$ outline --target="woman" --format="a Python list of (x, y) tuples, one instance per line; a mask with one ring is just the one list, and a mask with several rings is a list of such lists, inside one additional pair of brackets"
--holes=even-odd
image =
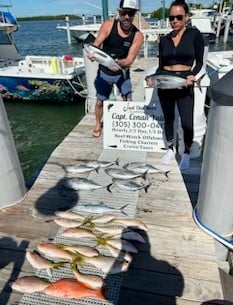
[(174, 135), (173, 126), (175, 115), (175, 104), (177, 105), (184, 134), (184, 139), (185, 149), (179, 165), (181, 170), (188, 168), (190, 163), (190, 150), (193, 140), (193, 120), (194, 98), (194, 90), (193, 88), (195, 77), (201, 69), (203, 64), (204, 42), (202, 35), (197, 28), (189, 27), (187, 25), (189, 14), (189, 9), (187, 4), (181, 0), (175, 0), (171, 5), (169, 11), (169, 20), (173, 31), (167, 35), (162, 37), (159, 44), (159, 71), (158, 72), (175, 74), (175, 75), (186, 78), (186, 84), (187, 86), (181, 89), (158, 89), (158, 94), (164, 115), (165, 125), (165, 133), (167, 141), (168, 149), (167, 153), (163, 156), (163, 163), (169, 164), (174, 155)]

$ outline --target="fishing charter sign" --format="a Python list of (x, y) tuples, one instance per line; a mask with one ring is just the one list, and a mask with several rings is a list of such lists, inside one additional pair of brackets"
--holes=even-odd
[(145, 102), (135, 102), (105, 101), (104, 104), (104, 148), (109, 149), (129, 150), (140, 151), (160, 151), (165, 147), (164, 136), (164, 119), (160, 104), (159, 102), (147, 105)]

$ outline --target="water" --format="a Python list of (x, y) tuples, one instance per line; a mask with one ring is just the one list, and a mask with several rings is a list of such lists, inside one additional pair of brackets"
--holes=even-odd
[[(50, 154), (79, 121), (84, 116), (84, 104), (81, 100), (79, 104), (71, 105), (54, 105), (22, 103), (6, 103), (5, 105), (15, 142), (25, 179), (27, 179), (36, 169)], [(66, 31), (56, 29), (57, 23), (65, 24), (65, 20), (51, 21), (28, 21), (20, 22), (20, 29), (14, 33), (14, 39), (19, 50), (22, 55), (45, 55), (60, 56), (65, 54), (69, 54), (75, 56), (82, 56), (82, 45), (75, 42), (69, 46), (67, 42), (67, 36)], [(214, 51), (233, 48), (233, 42), (231, 36), (229, 43), (224, 46), (221, 41), (216, 44), (211, 44), (209, 49)], [(150, 55), (154, 56), (157, 55), (157, 45), (153, 43), (150, 48)]]
[[(74, 127), (84, 115), (85, 111), (84, 105), (84, 101), (80, 99), (80, 103), (68, 105), (55, 105), (24, 103), (5, 103), (6, 110), (12, 130), (22, 169), (24, 174), (25, 180), (30, 177), (41, 163), (44, 162), (55, 148)], [(67, 42), (66, 31), (57, 31), (56, 26), (59, 21), (32, 21), (28, 22), (20, 22), (20, 29), (14, 33), (14, 39), (19, 50), (22, 55), (51, 55), (58, 56), (68, 54), (75, 56), (82, 56), (82, 46), (75, 43), (69, 46)]]

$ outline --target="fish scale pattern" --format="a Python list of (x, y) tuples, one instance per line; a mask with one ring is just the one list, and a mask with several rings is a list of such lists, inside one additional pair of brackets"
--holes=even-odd
[[(19, 305), (78, 305), (116, 305), (120, 289), (123, 273), (111, 275), (102, 273), (100, 270), (89, 264), (84, 264), (79, 270), (82, 272), (99, 275), (105, 279), (107, 289), (105, 294), (107, 299), (106, 301), (91, 297), (74, 300), (50, 297), (42, 293), (24, 294)], [(79, 191), (79, 201), (77, 204), (76, 209), (78, 209), (78, 204), (82, 205), (83, 204), (102, 201), (108, 205), (117, 209), (121, 208), (124, 204), (129, 204), (124, 210), (127, 215), (118, 212), (115, 216), (133, 218), (135, 215), (139, 192), (138, 191), (134, 192), (120, 190), (113, 186), (112, 187), (112, 193), (109, 193), (106, 188), (93, 191)], [(119, 168), (128, 162), (145, 162), (146, 153), (142, 152), (130, 152), (130, 161), (129, 158), (129, 152), (116, 150), (103, 150), (98, 160), (115, 160), (119, 157), (120, 164)], [(52, 278), (45, 270), (37, 271), (35, 272), (36, 276), (47, 279), (52, 282), (53, 282), (61, 278), (74, 278), (69, 264), (66, 264), (65, 266), (56, 270), (52, 270)], [(111, 178), (105, 173), (104, 169), (100, 169), (98, 173), (94, 171), (88, 174), (87, 178), (93, 180), (102, 185), (109, 185), (111, 182)], [(54, 243), (61, 243), (70, 245), (77, 244), (77, 240), (64, 238), (60, 236), (63, 229), (59, 227), (57, 234), (54, 239)], [(82, 245), (91, 246), (95, 246), (95, 240), (88, 238), (78, 238), (78, 244)], [(107, 249), (100, 245), (97, 250), (104, 255), (110, 255)]]

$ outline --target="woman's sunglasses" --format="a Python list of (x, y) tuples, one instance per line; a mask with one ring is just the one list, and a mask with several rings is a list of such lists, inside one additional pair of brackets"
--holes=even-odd
[(130, 10), (121, 10), (123, 11), (119, 11), (120, 16), (123, 16), (128, 15), (130, 17), (134, 17), (135, 16), (135, 12)]
[(184, 17), (183, 15), (170, 15), (169, 17), (169, 21), (174, 21), (176, 18), (178, 21), (182, 21)]

